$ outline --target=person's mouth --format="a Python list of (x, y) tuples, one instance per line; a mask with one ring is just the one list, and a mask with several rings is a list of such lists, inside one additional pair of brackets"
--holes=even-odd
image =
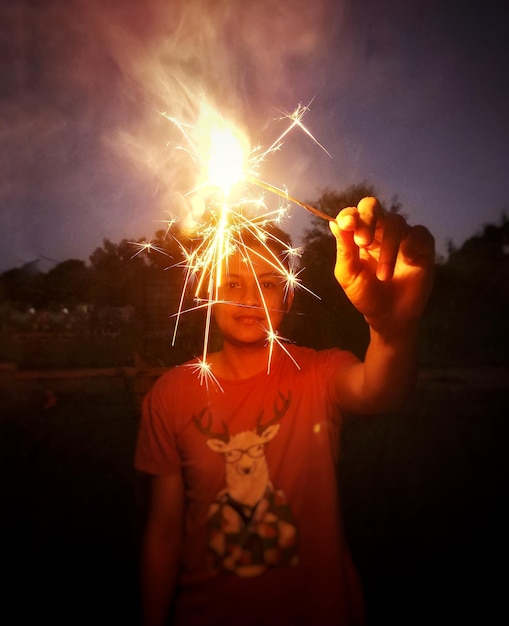
[(254, 314), (249, 314), (244, 312), (235, 316), (235, 320), (239, 323), (246, 325), (256, 325), (261, 326), (265, 318)]

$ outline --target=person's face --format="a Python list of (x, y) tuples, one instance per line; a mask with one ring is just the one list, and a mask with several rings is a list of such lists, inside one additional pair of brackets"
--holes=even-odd
[(292, 297), (291, 291), (287, 292), (284, 276), (266, 260), (252, 252), (248, 260), (239, 252), (235, 252), (227, 261), (223, 270), (223, 277), (218, 296), (220, 302), (214, 305), (214, 316), (219, 329), (225, 341), (236, 344), (266, 344), (269, 330), (276, 330), (291, 305)]

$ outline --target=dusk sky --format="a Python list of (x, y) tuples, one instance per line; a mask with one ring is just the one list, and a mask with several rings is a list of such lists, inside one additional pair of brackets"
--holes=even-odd
[[(176, 128), (156, 111), (164, 111), (191, 122), (200, 98), (214, 103), (227, 118), (245, 129), (253, 144), (270, 145), (285, 127), (279, 118), (300, 104), (312, 103), (304, 121), (317, 140), (327, 148), (330, 158), (302, 132), (289, 135), (280, 152), (266, 160), (263, 177), (276, 185), (286, 185), (292, 195), (304, 201), (316, 201), (325, 187), (341, 191), (353, 183), (370, 182), (386, 204), (397, 195), (410, 222), (426, 224), (436, 237), (438, 250), (443, 253), (449, 240), (458, 245), (509, 213), (509, 42), (502, 2), (443, 0), (43, 0), (0, 0), (2, 32), (0, 40), (0, 272), (41, 257), (62, 261), (72, 258), (87, 259), (105, 237), (113, 241), (152, 236), (188, 191), (175, 167)], [(308, 213), (295, 205), (284, 225), (297, 239), (310, 222)]]

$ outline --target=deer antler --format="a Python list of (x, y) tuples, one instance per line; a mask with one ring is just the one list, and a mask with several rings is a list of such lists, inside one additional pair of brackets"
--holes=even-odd
[[(206, 436), (213, 439), (218, 439), (226, 443), (229, 441), (230, 437), (227, 425), (223, 420), (222, 423), (224, 431), (222, 432), (213, 432), (212, 427), (212, 417), (211, 413), (205, 407), (200, 413), (198, 417), (194, 415), (192, 416), (192, 420), (195, 425), (200, 432)], [(206, 412), (208, 413), (208, 418), (206, 424), (203, 424), (203, 417)]]
[(279, 393), (279, 397), (282, 402), (282, 406), (278, 408), (278, 399), (275, 400), (274, 405), (274, 414), (272, 418), (267, 423), (262, 423), (263, 415), (264, 411), (262, 410), (256, 421), (256, 432), (260, 434), (269, 426), (280, 420), (284, 415), (288, 409), (290, 405), (291, 401), (291, 392), (289, 392), (287, 397), (285, 398), (281, 391)]

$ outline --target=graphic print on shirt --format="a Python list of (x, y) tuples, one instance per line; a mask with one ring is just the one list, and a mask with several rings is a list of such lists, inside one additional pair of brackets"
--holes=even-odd
[(226, 488), (219, 493), (209, 507), (208, 516), (211, 565), (214, 571), (230, 571), (242, 577), (259, 576), (266, 568), (298, 564), (298, 531), (284, 493), (272, 485), (264, 447), (278, 434), (280, 426), (279, 422), (290, 406), (291, 393), (285, 398), (281, 393), (274, 403), (274, 415), (263, 424), (263, 410), (258, 417), (255, 428), (231, 435), (226, 424), (222, 422), (222, 432), (213, 432), (213, 418), (208, 409), (203, 409), (198, 416), (193, 416), (193, 422), (200, 432), (208, 437), (206, 443), (210, 449), (224, 456)]

